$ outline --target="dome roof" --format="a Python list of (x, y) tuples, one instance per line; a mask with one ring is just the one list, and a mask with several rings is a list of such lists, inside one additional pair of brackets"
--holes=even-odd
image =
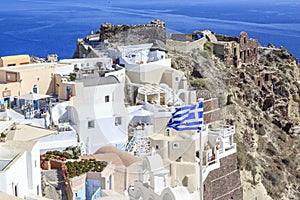
[(106, 146), (99, 148), (95, 153), (94, 155), (108, 154), (118, 156), (121, 161), (122, 161), (123, 165), (127, 167), (133, 164), (133, 163), (141, 161), (141, 159), (137, 157), (136, 157), (129, 153), (116, 148), (117, 147), (111, 146)]

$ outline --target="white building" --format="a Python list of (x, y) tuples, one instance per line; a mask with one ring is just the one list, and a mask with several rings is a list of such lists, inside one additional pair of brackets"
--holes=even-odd
[(118, 46), (118, 52), (120, 56), (119, 61), (120, 64), (125, 66), (127, 74), (132, 82), (137, 83), (154, 83), (158, 84), (160, 82), (162, 73), (167, 69), (171, 68), (171, 59), (167, 59), (165, 56), (165, 52), (156, 50), (157, 51), (149, 51), (153, 44), (148, 44), (137, 45), (125, 46)]
[(32, 194), (41, 196), (41, 185), (40, 162), (40, 155), (39, 146), (38, 142), (30, 141), (25, 142), (17, 141), (8, 141), (4, 143), (0, 143), (0, 180), (0, 191), (4, 192), (11, 195), (23, 198), (26, 198), (26, 196)]
[(169, 172), (164, 165), (162, 158), (157, 154), (144, 157), (141, 167), (139, 175), (140, 175), (139, 180), (134, 182), (134, 186), (129, 189), (129, 194), (130, 200), (140, 199), (159, 200), (179, 200), (183, 199), (188, 200), (192, 200), (192, 197), (187, 188), (182, 186), (177, 185), (174, 187), (169, 187), (168, 181), (169, 177), (168, 176)]
[(183, 71), (176, 70), (171, 67), (171, 59), (166, 57), (166, 52), (158, 50), (151, 51), (152, 43), (146, 44), (126, 46), (119, 46), (118, 49), (119, 61), (118, 59), (119, 64), (125, 67), (126, 71), (126, 76), (128, 83), (128, 93), (130, 101), (134, 103), (146, 103), (148, 102), (152, 104), (163, 105), (187, 105), (196, 103), (196, 92), (193, 90), (189, 90), (186, 77)]
[(71, 64), (72, 68), (72, 72), (74, 68), (82, 69), (83, 68), (90, 67), (94, 67), (95, 66), (99, 68), (97, 69), (112, 69), (112, 59), (107, 57), (103, 57), (99, 58), (92, 58), (74, 59), (65, 59), (58, 61), (61, 63)]
[(16, 124), (11, 126), (9, 131), (7, 131), (7, 141), (11, 140), (16, 141), (38, 141), (40, 148), (40, 153), (42, 154), (48, 152), (46, 151), (51, 151), (55, 150), (62, 151), (71, 146), (76, 146), (78, 145), (76, 132), (70, 125), (66, 124), (61, 124), (58, 126), (58, 130), (48, 129), (38, 127), (24, 124)]
[(120, 148), (127, 143), (127, 138), (128, 116), (124, 102), (124, 82), (120, 82), (116, 76), (111, 75), (106, 77), (95, 77), (89, 78), (88, 75), (85, 79), (76, 80), (75, 85), (75, 91), (76, 95), (71, 100), (69, 108), (67, 106), (68, 114), (68, 118), (78, 134), (81, 142), (86, 148), (86, 153), (88, 154), (93, 153), (102, 146), (113, 145)]

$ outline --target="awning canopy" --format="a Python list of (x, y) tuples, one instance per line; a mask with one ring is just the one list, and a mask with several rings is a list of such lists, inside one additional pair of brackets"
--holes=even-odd
[(142, 106), (134, 106), (129, 109), (127, 108), (130, 121), (133, 122), (149, 122), (153, 121), (150, 119), (153, 117), (154, 113), (150, 111), (143, 109)]
[(26, 94), (19, 96), (20, 99), (27, 100), (36, 100), (49, 98), (52, 96), (48, 95), (41, 94), (35, 93), (28, 93), (30, 94)]

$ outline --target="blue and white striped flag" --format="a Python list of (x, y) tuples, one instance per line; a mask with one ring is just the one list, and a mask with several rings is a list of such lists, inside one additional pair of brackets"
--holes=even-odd
[(181, 107), (176, 110), (172, 115), (172, 116), (167, 125), (167, 126), (179, 131), (188, 130), (202, 130), (203, 118), (203, 102), (199, 102), (198, 104), (187, 106)]

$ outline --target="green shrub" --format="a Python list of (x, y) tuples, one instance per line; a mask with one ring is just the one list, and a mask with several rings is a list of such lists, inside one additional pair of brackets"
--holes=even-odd
[(196, 78), (198, 79), (194, 79), (190, 81), (190, 84), (191, 86), (196, 88), (197, 89), (204, 89), (208, 90), (208, 88), (204, 79)]
[(247, 68), (245, 68), (247, 72), (251, 74), (251, 75), (255, 75), (256, 73), (257, 72), (253, 69), (247, 66), (245, 67)]
[(90, 160), (84, 160), (72, 162), (67, 162), (66, 165), (68, 173), (68, 177), (71, 178), (76, 177), (74, 176), (79, 176), (85, 173), (90, 172), (102, 172), (105, 167), (107, 166), (107, 162), (103, 161), (97, 161), (94, 159)]
[(102, 70), (102, 69), (98, 71), (100, 77), (104, 77), (105, 73), (105, 70)]
[(76, 159), (73, 155), (67, 152), (61, 152), (56, 150), (54, 151), (47, 151), (46, 154), (48, 154), (58, 156), (62, 158), (63, 157), (67, 159)]
[(73, 81), (77, 80), (76, 79), (76, 74), (74, 73), (70, 73), (69, 77), (70, 75), (70, 80)]

